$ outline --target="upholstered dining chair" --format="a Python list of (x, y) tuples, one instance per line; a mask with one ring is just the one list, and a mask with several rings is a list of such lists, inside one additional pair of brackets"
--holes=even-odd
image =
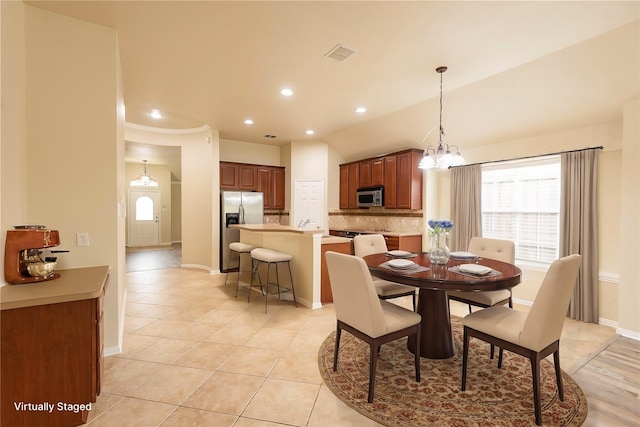
[(527, 314), (504, 306), (496, 306), (477, 311), (464, 317), (462, 321), (464, 327), (463, 332), (462, 391), (466, 391), (466, 382), (469, 342), (472, 336), (500, 347), (497, 367), (502, 368), (503, 349), (510, 351), (529, 358), (532, 368), (535, 421), (537, 425), (541, 425), (540, 370), (540, 361), (549, 355), (553, 354), (558, 392), (560, 400), (564, 399), (559, 356), (559, 342), (568, 307), (580, 265), (581, 255), (574, 254), (555, 261), (550, 266), (531, 308)]
[[(471, 239), (468, 247), (468, 251), (476, 255), (513, 264), (515, 263), (515, 246), (514, 242), (508, 240), (485, 238), (476, 236)], [(484, 308), (506, 304), (513, 308), (512, 295), (512, 290), (499, 290), (495, 291), (473, 292), (451, 291), (447, 293), (450, 300), (455, 300), (469, 305), (469, 314), (472, 310), (471, 305)]]
[[(361, 258), (351, 255), (328, 251), (325, 255), (328, 269), (337, 321), (333, 366), (333, 371), (337, 370), (338, 357), (341, 334), (343, 329), (369, 344), (370, 350), (368, 402), (373, 403), (377, 360), (381, 345), (406, 336), (420, 342), (421, 316), (417, 313), (397, 305), (379, 299), (366, 263)], [(420, 345), (416, 345), (414, 360), (416, 381), (420, 382)]]
[[(358, 235), (353, 238), (354, 254), (359, 257), (363, 257), (368, 255), (380, 253), (386, 253), (388, 250), (384, 236), (380, 234), (368, 234), (364, 235)], [(375, 288), (379, 298), (384, 300), (406, 296), (412, 296), (413, 310), (416, 311), (416, 288), (381, 279), (375, 278), (373, 280)]]

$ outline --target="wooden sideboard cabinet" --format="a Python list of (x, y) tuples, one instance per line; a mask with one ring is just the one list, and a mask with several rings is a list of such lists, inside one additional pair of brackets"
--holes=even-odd
[(85, 423), (92, 405), (100, 393), (103, 370), (103, 300), (108, 278), (108, 267), (94, 267), (59, 271), (61, 277), (53, 281), (21, 285), (8, 285), (0, 288), (2, 295), (0, 317), (1, 343), (1, 373), (2, 415), (0, 419), (2, 427), (30, 426), (75, 426)]

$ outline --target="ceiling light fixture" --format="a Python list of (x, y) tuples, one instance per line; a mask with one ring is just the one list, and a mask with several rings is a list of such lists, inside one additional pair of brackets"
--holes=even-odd
[(245, 121), (244, 119), (244, 123), (247, 125), (251, 125), (254, 124), (254, 121), (250, 119), (246, 119)]
[(315, 132), (312, 130), (310, 129), (306, 131), (306, 134), (309, 135), (313, 135)]
[(291, 89), (285, 88), (283, 89), (282, 89), (280, 93), (284, 96), (289, 96), (293, 95), (293, 91)]
[(368, 110), (364, 107), (359, 107), (354, 110), (358, 113), (363, 113), (367, 111)]
[[(442, 89), (443, 73), (449, 69), (445, 66), (441, 66), (435, 69), (440, 75), (440, 108), (439, 131), (439, 138), (437, 148), (433, 146), (429, 146), (424, 150), (423, 157), (420, 162), (418, 167), (421, 169), (429, 169), (433, 168), (442, 169), (447, 169), (451, 166), (459, 166), (467, 163), (460, 154), (457, 146), (447, 144), (443, 144), (444, 129), (442, 125)], [(423, 138), (424, 142), (431, 131)], [(451, 149), (455, 149), (455, 153), (451, 153)]]
[(144, 170), (143, 174), (137, 175), (134, 179), (130, 181), (130, 186), (137, 186), (156, 187), (158, 186), (158, 182), (156, 178), (152, 176), (147, 173), (147, 160), (143, 160)]
[(153, 109), (149, 115), (153, 118), (156, 119), (160, 119), (163, 117), (159, 110), (155, 109)]

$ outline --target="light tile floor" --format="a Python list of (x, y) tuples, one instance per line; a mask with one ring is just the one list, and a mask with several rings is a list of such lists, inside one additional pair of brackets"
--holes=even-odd
[[(375, 426), (379, 425), (346, 406), (323, 385), (317, 365), (317, 353), (320, 345), (335, 328), (335, 313), (331, 303), (316, 311), (299, 306), (295, 309), (292, 302), (271, 300), (265, 315), (263, 298), (253, 298), (247, 303), (247, 288), (241, 288), (239, 297), (235, 299), (235, 282), (224, 285), (225, 275), (213, 275), (201, 270), (174, 268), (126, 273), (128, 289), (122, 354), (105, 358), (105, 371), (101, 393), (89, 416), (89, 426), (230, 426), (241, 427), (286, 425), (297, 426)], [(615, 336), (613, 328), (566, 320), (561, 343), (562, 369), (571, 374)], [(464, 316), (468, 307), (452, 302), (452, 314)], [(398, 303), (411, 307), (411, 298), (406, 297)]]

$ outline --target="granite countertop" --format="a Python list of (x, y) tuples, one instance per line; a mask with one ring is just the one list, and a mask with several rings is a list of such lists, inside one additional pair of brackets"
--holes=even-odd
[(60, 278), (47, 281), (14, 285), (10, 284), (0, 287), (0, 309), (4, 310), (51, 304), (97, 298), (101, 296), (108, 279), (109, 266), (94, 267), (60, 270), (54, 272), (60, 274)]
[(348, 243), (352, 241), (354, 239), (350, 238), (335, 236), (323, 236), (321, 240), (321, 244), (329, 244), (344, 243)]
[(370, 230), (350, 228), (346, 228), (344, 229), (331, 229), (331, 231), (345, 232), (349, 231), (350, 232), (354, 232), (366, 234), (381, 234), (385, 236), (395, 237), (414, 236), (422, 236), (422, 233), (418, 231), (391, 231), (387, 230), (383, 231), (377, 230)]
[(235, 224), (228, 227), (235, 228), (241, 230), (249, 231), (266, 232), (287, 232), (301, 234), (321, 234), (325, 231), (321, 229), (302, 229), (294, 227), (281, 225), (277, 224)]

